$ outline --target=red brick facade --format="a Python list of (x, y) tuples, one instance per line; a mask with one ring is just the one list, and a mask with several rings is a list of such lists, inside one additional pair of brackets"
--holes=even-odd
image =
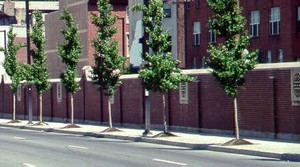
[[(63, 38), (60, 32), (64, 25), (64, 23), (58, 19), (62, 13), (62, 9), (66, 8), (72, 12), (79, 27), (79, 33), (81, 41), (82, 47), (83, 45), (82, 55), (79, 60), (78, 71), (79, 75), (81, 75), (81, 69), (85, 66), (94, 64), (93, 56), (94, 50), (90, 42), (95, 38), (96, 28), (91, 22), (90, 14), (93, 12), (97, 12), (96, 4), (96, 0), (78, 0), (74, 1), (60, 0), (60, 10), (46, 15), (45, 28), (46, 26), (47, 50), (49, 71), (51, 78), (57, 78), (62, 70), (64, 69), (64, 65), (62, 64), (57, 52), (57, 44), (63, 42)], [(126, 23), (126, 7), (128, 2), (127, 0), (123, 0), (122, 3), (111, 0), (111, 2), (114, 7), (113, 14), (118, 14), (119, 18), (116, 23), (119, 31), (117, 33), (114, 37), (119, 43), (119, 51), (120, 55), (125, 56), (127, 55), (127, 46), (126, 33), (129, 32), (129, 27)]]
[[(242, 134), (272, 137), (287, 138), (300, 139), (300, 105), (292, 105), (291, 100), (291, 69), (295, 68), (300, 69), (299, 65), (295, 64), (291, 67), (277, 67), (273, 64), (271, 68), (258, 68), (248, 73), (246, 77), (247, 82), (244, 89), (241, 89), (238, 94), (238, 99), (240, 126), (242, 130)], [(188, 104), (180, 104), (179, 99), (179, 90), (170, 91), (166, 96), (167, 120), (168, 124), (171, 128), (192, 129), (201, 131), (212, 130), (233, 133), (234, 126), (233, 113), (233, 100), (229, 98), (219, 86), (210, 73), (206, 70), (197, 70), (189, 74), (197, 77), (197, 82), (188, 83)], [(141, 79), (134, 75), (122, 76), (123, 84), (118, 88), (114, 98), (113, 111), (113, 122), (117, 124), (126, 125), (133, 125), (142, 127), (144, 122), (144, 91), (141, 85)], [(75, 113), (75, 122), (87, 122), (102, 123), (108, 121), (107, 106), (107, 101), (106, 97), (102, 97), (94, 85), (84, 77), (80, 80), (81, 90), (74, 95)], [(70, 109), (67, 94), (63, 87), (62, 101), (58, 103), (57, 96), (57, 83), (53, 80), (51, 89), (47, 91), (43, 94), (43, 110), (45, 120), (67, 121), (70, 116)], [(151, 110), (151, 124), (155, 127), (162, 125), (162, 95), (159, 93), (150, 92)], [(0, 117), (10, 118), (12, 109), (11, 105), (12, 101), (10, 88), (8, 84), (2, 84), (0, 89), (1, 93), (0, 102), (1, 106), (0, 111)], [(26, 86), (22, 86), (21, 101), (17, 101), (17, 115), (19, 119), (27, 118), (28, 114), (27, 97)], [(33, 112), (36, 120), (39, 112), (37, 96), (33, 88)]]
[[(240, 0), (240, 4), (243, 8), (243, 12), (247, 19), (246, 30), (250, 31), (251, 11), (258, 10), (260, 13), (260, 33), (259, 37), (252, 38), (251, 43), (250, 50), (254, 50), (259, 49), (260, 53), (259, 59), (262, 64), (268, 62), (268, 52), (272, 54), (272, 63), (280, 62), (279, 54), (281, 49), (283, 56), (283, 61), (286, 62), (296, 61), (300, 59), (300, 46), (299, 48), (300, 39), (299, 32), (297, 32), (297, 9), (300, 5), (300, 1), (296, 0), (283, 1), (279, 0), (266, 1), (252, 0), (253, 1), (245, 0)], [(203, 57), (208, 57), (207, 48), (209, 40), (208, 18), (213, 14), (208, 5), (206, 0), (200, 0), (200, 6), (196, 6), (196, 1), (190, 1), (190, 7), (185, 9), (186, 15), (186, 68), (203, 68)], [(280, 35), (270, 35), (270, 13), (273, 7), (280, 7)], [(193, 23), (200, 20), (201, 26), (200, 45), (194, 46), (193, 43)], [(217, 38), (217, 42), (221, 39)]]

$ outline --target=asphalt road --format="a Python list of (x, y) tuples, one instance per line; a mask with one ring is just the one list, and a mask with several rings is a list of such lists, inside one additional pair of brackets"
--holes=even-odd
[(215, 152), (200, 150), (193, 150), (186, 148), (176, 147), (145, 143), (140, 143), (127, 141), (88, 137), (84, 136), (60, 134), (40, 131), (33, 131), (29, 130), (0, 127), (0, 167), (62, 167), (109, 167), (120, 166), (137, 167), (141, 166), (145, 167), (150, 166), (173, 166), (217, 167), (230, 167), (234, 166), (239, 167), (300, 167), (300, 162), (294, 162), (282, 161), (275, 159), (241, 155)]

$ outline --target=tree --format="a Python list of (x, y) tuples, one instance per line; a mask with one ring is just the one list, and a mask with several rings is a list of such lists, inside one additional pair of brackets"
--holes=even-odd
[(165, 15), (163, 11), (163, 4), (161, 0), (148, 0), (149, 5), (140, 4), (136, 4), (133, 8), (134, 11), (144, 11), (143, 22), (146, 33), (150, 34), (149, 35), (150, 39), (146, 41), (147, 45), (152, 49), (152, 53), (147, 52), (142, 56), (146, 64), (139, 72), (140, 77), (143, 78), (143, 84), (147, 90), (150, 90), (156, 92), (161, 92), (163, 100), (163, 107), (162, 114), (163, 118), (164, 132), (158, 135), (173, 135), (168, 132), (166, 120), (166, 114), (165, 95), (169, 90), (174, 89), (178, 89), (178, 84), (181, 82), (185, 82), (194, 81), (194, 78), (187, 75), (181, 73), (181, 69), (177, 67), (180, 63), (180, 61), (171, 59), (172, 54), (170, 51), (171, 45), (170, 36), (168, 32), (164, 30), (162, 23), (163, 19)]
[(67, 10), (65, 9), (59, 19), (65, 21), (66, 25), (66, 28), (61, 30), (61, 32), (65, 39), (64, 43), (58, 45), (58, 52), (61, 58), (63, 63), (65, 63), (65, 72), (61, 73), (60, 78), (62, 83), (70, 96), (71, 104), (71, 124), (65, 127), (66, 128), (75, 128), (80, 126), (75, 125), (74, 122), (74, 102), (73, 97), (76, 92), (81, 89), (80, 88), (79, 83), (75, 80), (77, 76), (77, 70), (78, 60), (80, 57), (82, 51), (82, 47), (79, 36), (78, 31), (78, 25), (75, 23), (73, 15)]
[(112, 16), (113, 7), (108, 0), (97, 0), (97, 7), (99, 15), (95, 14), (91, 14), (92, 22), (97, 28), (97, 33), (96, 38), (92, 41), (92, 45), (95, 50), (94, 56), (95, 66), (93, 66), (93, 83), (99, 85), (99, 91), (107, 97), (108, 97), (109, 127), (108, 129), (104, 130), (104, 132), (108, 132), (118, 130), (115, 128), (113, 128), (112, 122), (111, 99), (115, 92), (117, 86), (121, 85), (121, 81), (118, 79), (121, 75), (121, 70), (125, 62), (125, 58), (120, 55), (119, 54), (118, 42), (113, 39), (113, 35), (117, 33), (117, 27), (114, 25), (119, 16), (116, 15)]
[(18, 50), (26, 46), (25, 43), (23, 43), (15, 44), (14, 42), (17, 34), (13, 33), (13, 29), (12, 26), (9, 30), (8, 35), (8, 44), (6, 49), (1, 48), (0, 50), (5, 52), (4, 53), (5, 57), (4, 66), (6, 72), (10, 77), (12, 81), (11, 88), (13, 95), (13, 113), (12, 120), (8, 123), (19, 123), (18, 119), (17, 121), (16, 118), (16, 94), (17, 90), (20, 85), (21, 80), (23, 80), (23, 71), (21, 66), (17, 61), (17, 56), (16, 58), (17, 52)]
[(35, 23), (32, 29), (32, 33), (30, 37), (32, 39), (34, 46), (35, 44), (35, 49), (31, 50), (31, 54), (33, 59), (33, 64), (31, 69), (32, 71), (32, 76), (33, 82), (36, 88), (37, 92), (39, 96), (39, 100), (40, 118), (39, 122), (34, 125), (42, 125), (47, 123), (44, 123), (42, 117), (43, 113), (42, 106), (42, 96), (43, 92), (50, 88), (50, 84), (48, 80), (49, 78), (48, 69), (45, 65), (47, 58), (45, 54), (46, 40), (43, 32), (44, 24), (42, 14), (40, 11), (37, 11), (33, 13), (33, 15), (35, 19)]
[(250, 36), (244, 28), (246, 23), (246, 18), (242, 14), (242, 9), (239, 5), (239, 0), (208, 0), (209, 5), (215, 14), (210, 18), (209, 25), (212, 30), (220, 37), (224, 37), (224, 42), (217, 45), (210, 45), (208, 51), (211, 56), (207, 63), (212, 70), (212, 74), (219, 82), (222, 87), (229, 97), (233, 98), (234, 104), (234, 108), (235, 130), (236, 139), (229, 142), (233, 144), (246, 143), (240, 138), (239, 133), (238, 112), (237, 97), (238, 89), (244, 85), (245, 81), (244, 75), (250, 70), (254, 68), (257, 63), (257, 51), (251, 52), (247, 50), (249, 43)]

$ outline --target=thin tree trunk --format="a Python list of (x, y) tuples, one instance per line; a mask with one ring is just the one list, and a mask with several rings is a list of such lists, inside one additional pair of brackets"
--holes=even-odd
[(13, 92), (13, 119), (11, 120), (15, 121), (16, 119), (16, 94), (17, 93)]
[(108, 106), (109, 120), (109, 128), (112, 128), (112, 117), (111, 104), (111, 98), (109, 95), (108, 100)]
[(238, 114), (238, 110), (237, 99), (235, 96), (234, 101), (234, 112), (235, 126), (235, 131), (236, 139), (240, 139), (239, 130)]
[(71, 107), (71, 118), (70, 122), (71, 120), (71, 125), (75, 124), (74, 123), (74, 104), (73, 93), (70, 93)]
[(42, 101), (42, 94), (39, 94), (39, 102), (40, 116), (40, 123), (44, 122), (43, 121), (42, 116), (43, 118), (43, 114)]
[(163, 113), (162, 111), (163, 119), (164, 129), (164, 133), (167, 133), (168, 132), (166, 118), (166, 106), (165, 97), (165, 93), (163, 93)]

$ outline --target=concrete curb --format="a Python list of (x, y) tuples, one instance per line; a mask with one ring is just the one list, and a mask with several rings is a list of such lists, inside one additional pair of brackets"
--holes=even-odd
[(130, 136), (126, 136), (115, 134), (101, 133), (87, 132), (73, 131), (65, 129), (45, 128), (41, 127), (25, 126), (21, 125), (21, 126), (16, 125), (0, 124), (1, 126), (6, 127), (24, 129), (40, 131), (49, 132), (53, 132), (74, 135), (79, 135), (100, 138), (108, 138), (113, 139), (126, 140), (136, 142), (142, 142), (158, 144), (174, 146), (183, 147), (189, 148), (197, 150), (207, 150), (226, 153), (240, 154), (253, 156), (257, 156), (269, 158), (274, 158), (287, 161), (295, 161), (300, 162), (300, 154), (278, 153), (263, 151), (257, 150), (253, 150), (240, 148), (236, 148), (227, 146), (223, 146), (211, 144), (199, 144), (183, 142), (172, 141), (162, 140), (155, 138), (148, 137)]

